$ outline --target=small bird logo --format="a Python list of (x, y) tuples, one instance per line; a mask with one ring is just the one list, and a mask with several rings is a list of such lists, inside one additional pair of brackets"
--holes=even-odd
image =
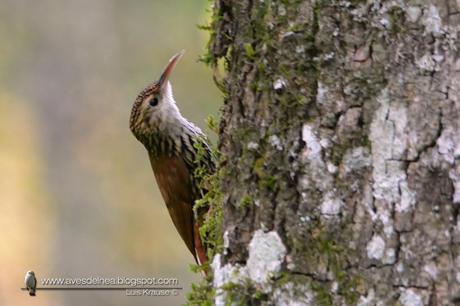
[(35, 296), (36, 288), (37, 283), (35, 275), (33, 271), (28, 271), (25, 276), (25, 286), (28, 291), (30, 296)]

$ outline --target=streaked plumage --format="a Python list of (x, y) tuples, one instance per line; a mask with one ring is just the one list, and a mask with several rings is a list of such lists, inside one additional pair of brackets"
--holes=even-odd
[[(195, 220), (193, 209), (194, 202), (201, 197), (205, 191), (200, 188), (202, 185), (194, 175), (197, 164), (197, 151), (196, 144), (199, 143), (204, 149), (204, 154), (200, 159), (209, 173), (214, 171), (214, 161), (206, 137), (200, 129), (182, 116), (173, 98), (171, 86), (168, 80), (172, 70), (183, 53), (179, 53), (172, 58), (158, 81), (150, 85), (141, 92), (136, 99), (133, 106), (130, 119), (130, 128), (134, 135), (147, 149), (152, 168), (160, 190), (173, 222), (176, 228), (197, 262), (203, 263), (206, 259), (205, 252), (200, 240), (198, 230), (201, 220)], [(199, 212), (198, 219), (201, 219), (204, 212)]]

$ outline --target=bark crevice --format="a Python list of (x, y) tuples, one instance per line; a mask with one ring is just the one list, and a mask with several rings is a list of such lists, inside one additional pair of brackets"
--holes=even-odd
[[(227, 175), (222, 180), (224, 219), (223, 224), (228, 246), (216, 264), (215, 277), (253, 295), (244, 296), (231, 289), (219, 291), (219, 299), (228, 296), (258, 304), (286, 304), (290, 300), (309, 305), (448, 305), (460, 291), (460, 228), (458, 216), (460, 201), (460, 143), (460, 61), (456, 43), (460, 34), (459, 4), (452, 1), (285, 1), (232, 1), (216, 0), (215, 38), (210, 49), (216, 60), (224, 57), (228, 67), (225, 79), (225, 97), (220, 128), (220, 147)], [(280, 264), (278, 258), (262, 263), (276, 267), (271, 276), (262, 282), (253, 273), (251, 248), (258, 243), (260, 234), (280, 237), (283, 246), (274, 251), (285, 256)], [(237, 271), (235, 277), (228, 275), (229, 271)], [(255, 292), (264, 297), (257, 300)]]

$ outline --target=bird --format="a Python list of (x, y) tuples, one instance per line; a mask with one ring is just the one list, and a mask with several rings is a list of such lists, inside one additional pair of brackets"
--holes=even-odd
[(199, 230), (206, 213), (206, 208), (200, 208), (194, 216), (193, 208), (195, 201), (203, 197), (206, 192), (201, 179), (194, 174), (199, 166), (209, 175), (215, 172), (215, 159), (212, 153), (210, 142), (200, 128), (182, 116), (173, 96), (172, 87), (169, 80), (172, 72), (185, 51), (183, 50), (171, 58), (158, 80), (153, 82), (140, 92), (134, 102), (131, 112), (129, 126), (136, 139), (142, 143), (147, 150), (151, 166), (160, 191), (174, 225), (198, 265), (203, 265), (207, 262), (206, 249), (200, 237)]
[(35, 275), (33, 271), (27, 271), (26, 275), (25, 276), (25, 286), (28, 291), (30, 296), (35, 296), (36, 288), (37, 283)]

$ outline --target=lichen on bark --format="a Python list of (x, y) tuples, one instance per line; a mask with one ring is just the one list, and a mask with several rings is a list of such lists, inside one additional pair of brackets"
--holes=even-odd
[[(221, 168), (225, 172), (220, 181), (223, 203), (224, 248), (213, 260), (214, 284), (213, 303), (222, 304), (232, 301), (262, 305), (298, 303), (304, 305), (452, 305), (460, 295), (460, 223), (458, 219), (460, 200), (460, 61), (459, 57), (460, 5), (458, 1), (377, 0), (363, 1), (286, 0), (282, 1), (216, 0), (207, 62), (213, 65), (224, 61), (227, 75), (218, 82), (225, 91), (219, 133), (219, 148), (222, 157)], [(275, 257), (267, 256), (264, 262), (260, 255), (272, 246)], [(267, 274), (255, 273), (261, 267), (276, 267)], [(254, 252), (254, 245), (260, 246), (261, 253)]]

